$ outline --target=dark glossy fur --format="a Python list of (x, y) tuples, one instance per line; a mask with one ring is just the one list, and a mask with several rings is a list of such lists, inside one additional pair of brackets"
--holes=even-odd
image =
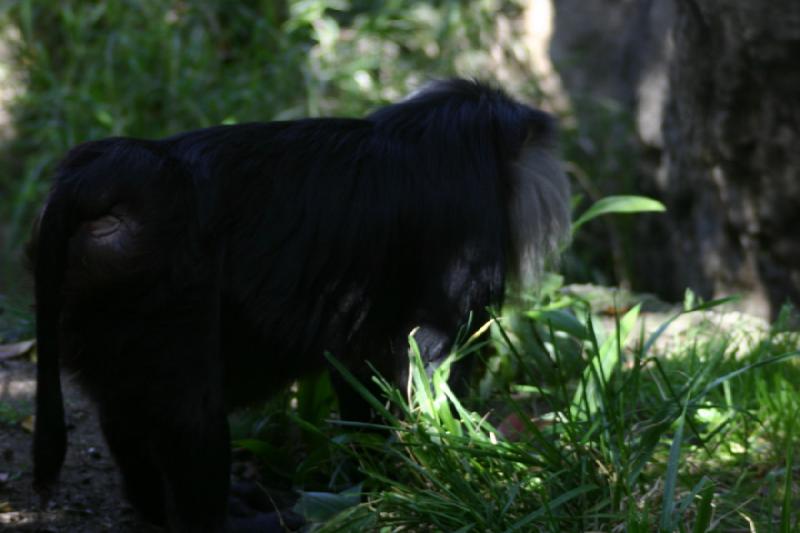
[[(213, 127), (157, 141), (115, 137), (81, 145), (70, 152), (60, 166), (34, 239), (38, 350), (38, 391), (34, 452), (36, 485), (43, 490), (55, 481), (64, 458), (66, 438), (58, 365), (73, 371), (98, 406), (103, 431), (123, 475), (127, 496), (146, 518), (167, 523), (173, 531), (219, 531), (225, 527), (230, 464), (227, 413), (232, 407), (267, 397), (295, 379), (325, 367), (324, 351), (329, 351), (365, 380), (368, 360), (386, 375), (401, 376), (407, 365), (407, 335), (414, 329), (424, 357), (433, 363), (448, 353), (458, 330), (472, 313), (475, 326), (486, 318), (486, 307), (501, 303), (508, 275), (523, 282), (534, 276), (544, 256), (555, 251), (568, 231), (568, 187), (556, 160), (549, 155), (554, 130), (549, 116), (511, 100), (502, 92), (469, 80), (438, 82), (402, 102), (384, 108), (363, 119), (318, 119)], [(364, 406), (340, 386), (344, 418), (364, 418)]]

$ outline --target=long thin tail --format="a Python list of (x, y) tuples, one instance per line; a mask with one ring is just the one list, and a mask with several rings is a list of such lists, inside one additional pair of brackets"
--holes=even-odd
[(55, 203), (57, 195), (53, 194), (38, 223), (31, 247), (35, 284), (37, 353), (37, 380), (36, 413), (33, 448), (34, 472), (34, 486), (37, 492), (46, 496), (49, 488), (57, 479), (65, 457), (67, 443), (63, 401), (60, 378), (58, 331), (61, 309), (61, 297), (64, 268), (66, 260), (66, 238), (62, 212)]
[(67, 443), (63, 401), (60, 378), (60, 358), (59, 333), (63, 303), (65, 274), (68, 264), (68, 245), (70, 237), (80, 222), (105, 214), (127, 184), (143, 174), (138, 170), (143, 166), (149, 168), (152, 152), (140, 147), (147, 142), (113, 138), (84, 143), (74, 148), (68, 153), (57, 169), (53, 188), (38, 222), (29, 250), (35, 281), (37, 352), (37, 381), (36, 414), (33, 448), (34, 472), (34, 486), (45, 498), (48, 494), (47, 490), (57, 479), (66, 454)]

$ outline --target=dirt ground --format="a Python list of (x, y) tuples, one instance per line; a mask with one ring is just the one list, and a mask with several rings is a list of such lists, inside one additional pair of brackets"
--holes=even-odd
[(23, 358), (0, 360), (0, 464), (0, 532), (92, 532), (153, 533), (161, 531), (138, 520), (132, 509), (122, 497), (117, 472), (101, 434), (92, 406), (69, 379), (63, 379), (69, 446), (58, 489), (51, 501), (43, 508), (32, 488), (32, 463), (30, 449), (32, 437), (30, 416), (33, 412), (35, 365)]

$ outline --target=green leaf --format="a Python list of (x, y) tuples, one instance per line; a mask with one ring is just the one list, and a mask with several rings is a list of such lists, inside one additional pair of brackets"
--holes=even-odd
[(674, 530), (675, 521), (677, 517), (675, 515), (675, 502), (674, 502), (681, 452), (681, 448), (683, 441), (683, 434), (686, 417), (686, 405), (684, 409), (677, 421), (677, 425), (670, 450), (667, 466), (667, 471), (665, 476), (660, 529), (665, 532), (670, 532)]
[(571, 313), (563, 310), (533, 310), (525, 313), (530, 317), (545, 324), (550, 324), (555, 331), (562, 331), (567, 333), (573, 337), (583, 340), (589, 340), (590, 336), (585, 326)]
[(764, 359), (737, 369), (710, 382), (698, 396), (700, 398), (704, 398), (712, 389), (740, 375), (748, 372), (756, 368), (782, 362), (796, 357), (800, 357), (800, 350)]
[(314, 522), (324, 522), (330, 519), (337, 514), (346, 509), (359, 504), (361, 496), (361, 486), (357, 485), (346, 490), (340, 493), (320, 492), (301, 492), (300, 496), (293, 510), (304, 517), (309, 521)]
[(696, 509), (696, 516), (693, 528), (693, 533), (705, 533), (709, 530), (713, 514), (713, 508), (714, 484), (704, 476), (694, 489), (691, 494), (692, 499), (699, 494), (699, 500)]
[(604, 214), (615, 213), (661, 212), (666, 211), (665, 206), (659, 201), (649, 198), (641, 196), (623, 195), (625, 196), (611, 196), (600, 199), (582, 214), (578, 219), (573, 222), (572, 229), (574, 234), (580, 226), (593, 219)]
[(614, 370), (619, 365), (621, 352), (638, 319), (641, 304), (637, 304), (626, 313), (620, 321), (614, 334), (608, 336), (598, 348), (597, 353), (591, 360), (583, 372), (584, 379), (578, 384), (573, 399), (573, 407), (578, 407), (585, 402), (588, 409), (587, 415), (593, 415), (599, 409), (603, 390), (606, 386)]

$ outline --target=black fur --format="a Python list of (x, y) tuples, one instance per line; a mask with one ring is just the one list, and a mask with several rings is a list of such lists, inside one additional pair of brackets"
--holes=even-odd
[[(213, 127), (156, 141), (114, 137), (77, 146), (62, 162), (38, 226), (34, 244), (39, 360), (36, 431), (34, 443), (35, 481), (40, 489), (54, 483), (64, 458), (66, 442), (58, 363), (72, 370), (98, 406), (103, 431), (122, 472), (128, 498), (149, 520), (167, 523), (173, 531), (216, 531), (224, 529), (229, 481), (229, 444), (226, 414), (230, 408), (267, 397), (292, 380), (325, 367), (324, 351), (329, 351), (365, 380), (368, 360), (386, 375), (401, 376), (407, 364), (407, 336), (413, 328), (425, 358), (433, 363), (448, 353), (456, 332), (472, 312), (474, 325), (486, 318), (486, 307), (501, 303), (508, 272), (517, 272), (519, 258), (529, 258), (528, 246), (541, 256), (551, 252), (568, 228), (566, 182), (556, 165), (542, 165), (522, 155), (546, 153), (552, 142), (553, 125), (548, 115), (517, 103), (498, 90), (471, 81), (453, 80), (433, 85), (406, 100), (361, 119), (319, 119)], [(341, 402), (345, 418), (364, 417), (364, 406), (343, 392)], [(514, 229), (525, 222), (531, 229)]]

